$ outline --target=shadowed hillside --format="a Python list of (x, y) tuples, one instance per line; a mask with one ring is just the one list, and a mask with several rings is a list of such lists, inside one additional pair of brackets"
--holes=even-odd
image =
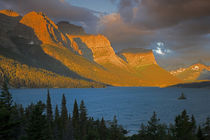
[(196, 81), (198, 82), (187, 83), (179, 84), (171, 86), (171, 87), (186, 88), (206, 88), (210, 89), (210, 81)]

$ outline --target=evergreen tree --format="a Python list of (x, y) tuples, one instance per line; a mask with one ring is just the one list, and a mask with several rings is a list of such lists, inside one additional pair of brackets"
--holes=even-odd
[(59, 114), (58, 105), (56, 105), (55, 112), (55, 122), (57, 122), (59, 120), (60, 116)]
[(110, 131), (110, 139), (113, 140), (119, 140), (123, 138), (124, 137), (122, 131), (123, 133), (123, 129), (120, 127), (119, 129), (117, 119), (115, 115), (111, 124)]
[(45, 107), (45, 106), (40, 100), (37, 104), (32, 106), (32, 110), (30, 115), (26, 130), (27, 135), (27, 139), (34, 140), (45, 140), (50, 139), (48, 134), (48, 122), (46, 116), (44, 115), (43, 114)]
[(52, 108), (50, 95), (49, 88), (47, 91), (47, 118), (51, 124), (53, 118), (52, 115)]
[(79, 140), (80, 136), (79, 133), (80, 135), (79, 126), (79, 118), (78, 105), (76, 99), (74, 103), (73, 115), (72, 119), (73, 131), (74, 138), (77, 140)]
[(173, 137), (177, 138), (175, 139), (184, 140), (194, 140), (195, 138), (194, 134), (195, 124), (194, 120), (190, 120), (189, 115), (188, 117), (187, 113), (185, 109), (181, 114), (182, 115), (178, 115), (175, 119), (175, 125), (173, 129), (172, 128)]
[(148, 126), (147, 124), (146, 128), (143, 124), (141, 127), (141, 131), (140, 129), (139, 134), (142, 138), (142, 136), (146, 138), (144, 139), (158, 140), (162, 140), (166, 139), (167, 135), (166, 137), (166, 132), (167, 128), (166, 125), (160, 123), (160, 119), (158, 119), (156, 113), (154, 112), (152, 117), (151, 118), (148, 122)]
[(100, 123), (99, 131), (100, 139), (101, 140), (106, 140), (107, 135), (106, 132), (106, 128), (107, 130), (103, 116)]
[(2, 89), (0, 99), (0, 105), (1, 107), (5, 107), (6, 109), (11, 110), (12, 108), (12, 102), (13, 102), (11, 94), (10, 94), (8, 86), (6, 82), (4, 82), (2, 86)]
[(61, 125), (61, 119), (59, 114), (58, 105), (56, 105), (55, 112), (54, 127), (54, 136), (56, 140), (61, 140), (62, 136)]
[(16, 127), (14, 132), (16, 136), (15, 140), (16, 139), (19, 140), (25, 133), (26, 120), (27, 120), (25, 116), (24, 109), (22, 106), (23, 105), (15, 105), (14, 109), (15, 111), (16, 112), (12, 114), (14, 114), (13, 116), (13, 120), (14, 120), (19, 124), (18, 127)]
[(67, 124), (65, 136), (64, 140), (65, 139), (66, 140), (73, 140), (73, 134), (72, 121), (70, 113), (69, 114)]
[(72, 126), (71, 126), (72, 124), (70, 119), (72, 118), (68, 118), (71, 116), (68, 116), (68, 113), (66, 105), (66, 99), (64, 94), (63, 93), (62, 102), (61, 114), (62, 126), (62, 130), (63, 128), (62, 135), (63, 135), (62, 139), (64, 140), (68, 140), (72, 139)]
[(68, 114), (66, 104), (66, 99), (64, 93), (62, 96), (62, 101), (61, 114), (62, 126), (64, 129), (67, 122), (68, 118)]
[(6, 139), (4, 140), (10, 139), (14, 137), (13, 135), (14, 129), (18, 126), (18, 122), (15, 121), (13, 116), (14, 112), (13, 112), (15, 109), (13, 105), (12, 104), (12, 97), (10, 93), (6, 82), (4, 82), (2, 87), (2, 91), (0, 97), (0, 139)]
[(209, 116), (206, 120), (206, 121), (204, 125), (203, 132), (204, 132), (205, 140), (209, 140), (210, 138), (210, 118)]
[(196, 122), (193, 114), (191, 117), (191, 123), (192, 135), (195, 135), (196, 133)]
[(83, 138), (81, 139), (85, 139), (86, 135), (86, 131), (87, 127), (86, 124), (87, 126), (87, 111), (83, 100), (82, 99), (80, 106), (80, 117), (79, 115), (80, 123), (80, 132)]
[(139, 139), (145, 139), (146, 140), (148, 134), (147, 129), (147, 127), (142, 123), (140, 127), (140, 129), (137, 137), (139, 137)]
[(197, 136), (198, 140), (205, 140), (201, 129), (200, 126), (198, 127)]
[(52, 123), (53, 120), (52, 109), (51, 101), (49, 89), (47, 89), (47, 103), (46, 107), (47, 111), (47, 117), (49, 129), (48, 132), (50, 133), (46, 135), (49, 135), (50, 139), (53, 139), (53, 136)]

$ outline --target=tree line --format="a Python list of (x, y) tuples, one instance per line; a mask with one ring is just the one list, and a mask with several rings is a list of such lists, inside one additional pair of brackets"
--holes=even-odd
[(6, 83), (3, 83), (0, 98), (0, 140), (210, 140), (210, 118), (208, 118), (202, 126), (197, 126), (194, 116), (189, 116), (185, 110), (180, 114), (175, 117), (174, 124), (167, 125), (163, 123), (161, 123), (157, 116), (158, 115), (154, 112), (147, 124), (141, 124), (139, 130), (137, 134), (131, 136), (127, 136), (128, 131), (118, 124), (116, 116), (114, 116), (113, 121), (109, 122), (105, 121), (103, 117), (99, 120), (100, 119), (95, 120), (87, 114), (87, 109), (83, 100), (79, 105), (75, 99), (74, 103), (73, 110), (72, 114), (67, 111), (65, 95), (63, 93), (60, 110), (56, 104), (56, 106), (53, 112), (52, 107), (49, 89), (48, 91), (46, 104), (40, 101), (35, 104), (30, 104), (28, 107), (24, 108), (20, 105), (13, 103), (12, 97), (9, 91)]
[(0, 55), (0, 82), (4, 82), (5, 78), (9, 81), (9, 85), (16, 88), (26, 87), (31, 88), (51, 88), (55, 87), (64, 88), (101, 88), (106, 86), (104, 84), (92, 81), (85, 80), (78, 78), (79, 79), (69, 77), (62, 75), (57, 74), (53, 72), (40, 68), (31, 67), (25, 64), (22, 64), (12, 59), (6, 58)]

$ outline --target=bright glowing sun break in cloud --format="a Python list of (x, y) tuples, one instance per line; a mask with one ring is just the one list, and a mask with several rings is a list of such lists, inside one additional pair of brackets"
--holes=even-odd
[(162, 55), (163, 56), (171, 52), (171, 50), (167, 49), (165, 49), (165, 44), (162, 42), (158, 42), (156, 43), (156, 47), (157, 48), (153, 49), (153, 52), (159, 55)]

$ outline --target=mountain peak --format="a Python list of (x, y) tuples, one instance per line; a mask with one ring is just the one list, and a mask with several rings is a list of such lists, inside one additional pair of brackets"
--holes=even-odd
[(139, 67), (143, 65), (157, 64), (157, 62), (156, 61), (153, 53), (152, 50), (145, 49), (141, 48), (128, 48), (130, 49), (125, 49), (120, 51), (118, 54), (122, 59), (126, 60), (128, 64), (134, 67)]
[(12, 17), (19, 17), (20, 15), (16, 12), (12, 10), (6, 9), (2, 10), (0, 10), (0, 14), (2, 14)]
[(205, 69), (205, 70), (210, 71), (210, 66), (206, 66), (206, 65), (199, 63), (195, 63), (197, 64), (192, 64), (194, 65), (190, 66), (192, 70), (196, 70), (194, 71), (198, 70), (196, 71), (201, 71)]
[(25, 15), (24, 16), (22, 20), (22, 21), (25, 20), (30, 19), (31, 21), (42, 22), (40, 21), (45, 22), (46, 21), (50, 23), (51, 24), (52, 24), (56, 27), (58, 26), (48, 17), (42, 12), (39, 12), (33, 11), (31, 12), (30, 12)]
[(56, 46), (61, 45), (66, 46), (67, 41), (66, 40), (63, 34), (58, 30), (58, 26), (49, 18), (43, 13), (42, 12), (38, 12), (32, 11), (24, 16), (19, 22), (33, 29), (36, 35), (40, 41), (42, 41), (43, 44), (48, 44)]
[[(114, 49), (113, 49), (109, 40), (103, 35), (100, 34), (96, 35), (68, 35), (68, 36), (73, 43), (74, 40), (76, 44), (77, 43), (78, 46), (84, 46), (78, 49), (80, 50), (77, 50), (75, 46), (71, 46), (78, 51), (82, 52), (83, 53), (87, 52), (88, 49), (91, 52), (92, 57), (95, 62), (102, 63), (109, 61), (116, 61), (113, 63), (116, 63), (121, 64), (120, 59), (115, 53)], [(87, 49), (86, 52), (84, 48), (85, 48)]]

